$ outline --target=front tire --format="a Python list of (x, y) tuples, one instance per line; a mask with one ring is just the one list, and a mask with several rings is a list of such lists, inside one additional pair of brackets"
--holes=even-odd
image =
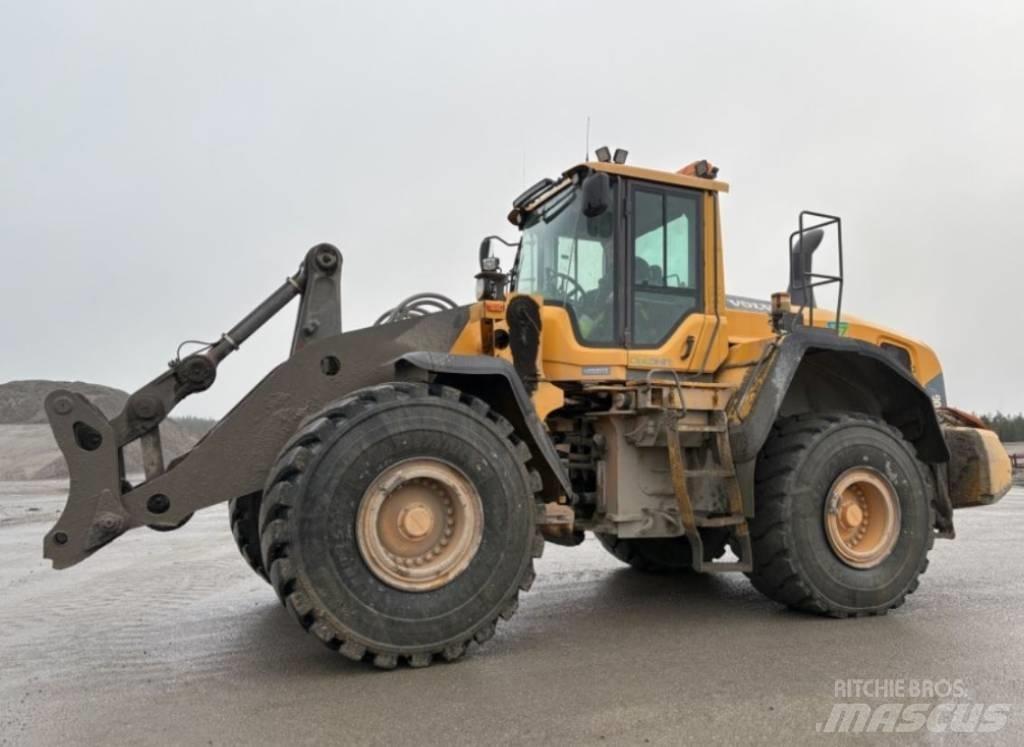
[(837, 617), (883, 614), (904, 603), (906, 596), (916, 590), (934, 540), (934, 483), (927, 467), (917, 459), (914, 449), (891, 425), (867, 416), (847, 414), (811, 414), (785, 419), (776, 425), (759, 458), (756, 475), (756, 512), (750, 525), (755, 567), (749, 576), (755, 588), (772, 599), (794, 609)]
[(516, 609), (519, 592), (529, 589), (534, 577), (532, 562), (544, 545), (535, 528), (535, 491), (540, 488), (539, 477), (528, 469), (529, 449), (516, 438), (509, 423), (491, 411), (485, 403), (447, 387), (397, 382), (357, 391), (308, 420), (283, 451), (271, 473), (259, 517), (262, 551), (275, 591), (304, 628), (349, 658), (371, 660), (377, 667), (392, 668), (402, 659), (414, 666), (428, 666), (436, 655), (450, 661), (459, 658), (472, 640), (482, 644), (493, 635), (498, 618), (509, 619)]
[(259, 516), (262, 493), (256, 492), (232, 499), (229, 503), (229, 518), (230, 526), (237, 548), (244, 559), (257, 575), (269, 582), (269, 578), (264, 567), (260, 545), (259, 526)]

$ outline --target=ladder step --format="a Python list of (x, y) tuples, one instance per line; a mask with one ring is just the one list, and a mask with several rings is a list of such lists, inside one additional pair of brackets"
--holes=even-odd
[(736, 526), (744, 524), (747, 518), (743, 515), (736, 516), (730, 515), (724, 516), (702, 517), (696, 517), (696, 526), (709, 527), (713, 527)]
[[(727, 419), (723, 411), (704, 427), (680, 424), (678, 420), (665, 424), (670, 471), (682, 525), (689, 541), (693, 569), (698, 572), (718, 573), (733, 572), (751, 572), (753, 568), (753, 555), (747, 522), (743, 511), (742, 498), (735, 472), (727, 430)], [(696, 516), (687, 483), (689, 477), (720, 477), (725, 479), (729, 498), (729, 514), (714, 516)], [(714, 433), (718, 453), (717, 468), (692, 470), (687, 469), (679, 432)], [(705, 562), (704, 547), (699, 527), (728, 527), (731, 545), (740, 559), (735, 562)]]
[(685, 474), (686, 477), (716, 477), (731, 478), (735, 477), (735, 473), (732, 471), (724, 469), (713, 469), (709, 470), (687, 470)]
[(726, 431), (726, 426), (690, 425), (678, 424), (676, 427), (676, 431), (680, 433), (722, 433)]

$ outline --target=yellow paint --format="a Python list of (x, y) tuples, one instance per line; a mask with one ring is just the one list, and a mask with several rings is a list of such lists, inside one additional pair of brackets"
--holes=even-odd
[[(903, 347), (909, 352), (915, 379), (924, 386), (941, 372), (941, 366), (934, 351), (923, 342), (896, 332), (878, 324), (868, 322), (844, 312), (840, 321), (846, 325), (845, 336), (878, 345), (889, 343)], [(770, 338), (773, 334), (768, 314), (750, 311), (729, 310), (727, 314), (730, 332), (730, 345), (734, 346), (742, 343)], [(829, 322), (835, 322), (835, 312), (825, 309), (814, 309), (814, 327), (827, 328)], [(807, 324), (810, 320), (810, 314), (805, 309), (803, 317)]]
[(565, 398), (563, 390), (547, 381), (539, 382), (537, 389), (532, 396), (532, 400), (538, 416), (542, 421), (546, 419), (549, 414), (563, 406)]
[(551, 378), (555, 378), (553, 371), (565, 371), (565, 365), (577, 371), (573, 378), (581, 378), (578, 369), (585, 367), (617, 367), (624, 372), (627, 361), (627, 350), (620, 348), (611, 348), (589, 347), (582, 345), (577, 341), (567, 310), (556, 306), (543, 306), (541, 310), (542, 330), (542, 339), (541, 354), (545, 372)]
[(988, 477), (987, 485), (982, 486), (982, 495), (990, 496), (992, 501), (997, 500), (1007, 493), (1012, 485), (1012, 464), (1006, 449), (1000, 441), (998, 436), (993, 430), (977, 430), (980, 437), (981, 450), (986, 467), (984, 471)]
[[(622, 164), (595, 162), (586, 162), (585, 167), (594, 170), (636, 179), (712, 192), (728, 193), (730, 185), (726, 182), (669, 172)], [(570, 173), (584, 165), (571, 168), (566, 173)]]
[(458, 336), (450, 351), (453, 355), (479, 355), (483, 353), (482, 332), (483, 304), (478, 302), (469, 307), (469, 320)]
[[(655, 348), (633, 349), (590, 347), (579, 344), (566, 309), (555, 306), (541, 306), (542, 334), (538, 365), (545, 382), (607, 381), (616, 382), (627, 380), (629, 370), (671, 369), (683, 373), (705, 373), (721, 384), (738, 387), (749, 368), (757, 363), (768, 344), (776, 338), (767, 312), (726, 309), (720, 195), (728, 191), (728, 183), (669, 172), (611, 163), (588, 162), (565, 171), (566, 178), (581, 167), (629, 178), (701, 190), (704, 195), (704, 229), (702, 238), (704, 295), (703, 308), (689, 315), (662, 345)], [(878, 345), (885, 343), (901, 346), (908, 351), (914, 376), (923, 386), (942, 372), (934, 351), (922, 342), (847, 314), (842, 314), (842, 332), (846, 336)], [(494, 349), (493, 342), (495, 331), (508, 329), (502, 302), (475, 303), (470, 309), (470, 320), (452, 348), (453, 354), (490, 354), (511, 361), (510, 348)], [(539, 410), (561, 405), (548, 386), (542, 386), (534, 398)], [(821, 328), (836, 320), (833, 311), (815, 309), (814, 325)], [(568, 177), (555, 184), (535, 202), (567, 187)], [(764, 298), (785, 285), (784, 276), (776, 288), (765, 288)], [(810, 323), (809, 313), (804, 312), (805, 323)]]

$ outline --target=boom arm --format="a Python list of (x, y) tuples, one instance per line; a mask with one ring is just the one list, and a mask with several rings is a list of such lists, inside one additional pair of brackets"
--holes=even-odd
[[(175, 358), (167, 370), (132, 394), (121, 413), (109, 421), (85, 396), (66, 390), (56, 390), (46, 398), (45, 409), (59, 447), (67, 460), (70, 478), (68, 504), (57, 523), (44, 540), (44, 554), (59, 568), (71, 565), (133, 526), (142, 523), (127, 510), (120, 497), (134, 490), (125, 477), (122, 448), (140, 439), (147, 484), (165, 473), (159, 425), (186, 396), (209, 389), (216, 377), (217, 366), (297, 295), (302, 295), (291, 348), (292, 356), (313, 342), (341, 334), (340, 292), (342, 254), (330, 243), (311, 247), (297, 273), (291, 277), (212, 345), (183, 359)], [(147, 501), (149, 513), (162, 514), (170, 508), (168, 497), (155, 493)]]

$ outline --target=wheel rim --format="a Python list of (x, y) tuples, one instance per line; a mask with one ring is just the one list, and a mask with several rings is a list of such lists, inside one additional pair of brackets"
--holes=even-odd
[(826, 505), (824, 520), (827, 538), (834, 552), (841, 561), (854, 568), (863, 569), (877, 566), (891, 553), (898, 539), (901, 521), (898, 497), (890, 482), (874, 469), (859, 467), (848, 470), (839, 476), (831, 488)]
[(370, 571), (380, 580), (395, 588), (408, 591), (428, 591), (442, 587), (453, 580), (467, 568), (479, 548), (483, 531), (483, 511), (480, 497), (475, 487), (463, 473), (448, 463), (432, 459), (422, 458), (404, 461), (389, 467), (374, 480), (364, 493), (357, 513), (356, 530), (359, 550)]

